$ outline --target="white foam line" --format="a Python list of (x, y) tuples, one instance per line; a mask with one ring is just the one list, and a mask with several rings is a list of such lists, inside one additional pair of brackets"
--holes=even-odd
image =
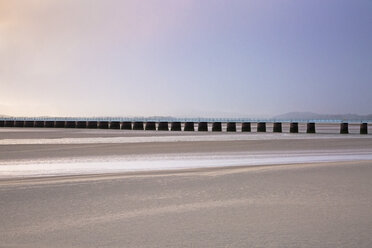
[(271, 140), (294, 139), (326, 139), (333, 138), (331, 139), (340, 138), (372, 138), (371, 136), (347, 135), (348, 136), (337, 134), (272, 134), (268, 133), (264, 134), (237, 134), (203, 135), (190, 135), (184, 136), (180, 135), (170, 136), (156, 136), (134, 137), (106, 137), (84, 138), (67, 138), (45, 139), (0, 139), (0, 145), (21, 145), (44, 144), (80, 144), (125, 143), (140, 143), (163, 142), (184, 142), (207, 141), (233, 141), (256, 140)]
[(302, 163), (325, 162), (351, 161), (364, 160), (372, 160), (372, 153), (369, 151), (362, 152), (354, 151), (342, 152), (319, 153), (315, 152), (311, 153), (307, 153), (265, 154), (245, 154), (241, 153), (221, 154), (168, 155), (128, 156), (86, 158), (74, 159), (46, 160), (42, 160), (25, 162), (17, 161), (0, 163), (0, 178), (19, 177), (36, 177), (45, 176), (68, 175), (92, 174), (143, 171), (177, 169), (205, 168), (212, 167), (237, 166), (242, 165), (248, 166), (272, 164), (289, 164)]

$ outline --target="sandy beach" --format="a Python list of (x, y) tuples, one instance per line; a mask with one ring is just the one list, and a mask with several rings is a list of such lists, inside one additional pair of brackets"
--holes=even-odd
[[(0, 200), (0, 241), (1, 247), (333, 247), (371, 247), (372, 210), (372, 135), (342, 135), (329, 132), (318, 134), (233, 134), (150, 132), (125, 132), (118, 130), (75, 130), (21, 129), (2, 129), (0, 133)], [(143, 166), (140, 171), (132, 167)], [(65, 165), (69, 170), (61, 170)]]

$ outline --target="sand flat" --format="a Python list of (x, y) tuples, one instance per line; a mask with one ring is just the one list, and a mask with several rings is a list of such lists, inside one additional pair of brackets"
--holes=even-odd
[(352, 162), (270, 166), (247, 168), (216, 168), (181, 171), (146, 172), (130, 174), (114, 175), (16, 180), (0, 183), (0, 214), (2, 222), (0, 226), (0, 242), (5, 247), (133, 247), (370, 247), (372, 243), (370, 232), (372, 225), (372, 217), (370, 213), (372, 206), (372, 163), (368, 161)]
[[(302, 138), (298, 136), (280, 138), (284, 135), (267, 134), (265, 139), (230, 140), (226, 139), (159, 142), (127, 142), (62, 144), (0, 144), (0, 171), (5, 172), (0, 180), (0, 243), (2, 247), (367, 247), (371, 247), (372, 210), (372, 136), (315, 134)], [(101, 169), (117, 161), (117, 166), (138, 165), (146, 160), (150, 167), (142, 171), (109, 171)], [(47, 171), (53, 166), (70, 166), (73, 170), (63, 174), (31, 174), (31, 167), (36, 172)], [(82, 138), (74, 136), (75, 131), (64, 130), (64, 136), (48, 131), (45, 137), (38, 131), (40, 139)], [(177, 162), (204, 161), (211, 162), (208, 166), (179, 168)], [(81, 163), (91, 169), (94, 163), (100, 171), (77, 171)], [(102, 138), (97, 129), (86, 138)], [(145, 137), (145, 132), (130, 133), (130, 137)], [(11, 177), (9, 173), (15, 173), (18, 168), (23, 177)], [(285, 164), (290, 159), (302, 159), (300, 163)], [(25, 140), (34, 135), (31, 130), (29, 135), (23, 135)], [(233, 165), (234, 160), (240, 162), (239, 166)], [(212, 137), (208, 134), (197, 137)], [(164, 168), (155, 171), (150, 168)], [(157, 136), (156, 131), (149, 136)]]

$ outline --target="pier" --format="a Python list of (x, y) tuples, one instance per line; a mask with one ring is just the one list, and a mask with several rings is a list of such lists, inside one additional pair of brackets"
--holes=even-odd
[[(339, 134), (350, 134), (350, 126), (359, 127), (358, 134), (368, 134), (368, 126), (372, 120), (358, 120), (354, 121), (336, 120), (292, 120), (236, 119), (210, 118), (171, 118), (167, 119), (139, 118), (50, 118), (0, 118), (0, 127), (17, 128), (54, 128), (105, 129), (137, 130), (156, 131), (181, 131), (192, 132), (196, 131), (201, 132), (251, 132), (254, 130), (258, 133), (267, 133), (265, 132), (281, 133), (285, 132), (290, 133), (305, 133), (312, 134), (317, 133), (317, 126), (328, 124), (339, 125)], [(252, 125), (257, 128), (253, 130)]]

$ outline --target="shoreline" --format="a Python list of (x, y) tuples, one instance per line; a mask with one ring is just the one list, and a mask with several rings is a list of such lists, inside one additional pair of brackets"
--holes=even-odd
[(74, 174), (72, 175), (54, 175), (35, 177), (18, 177), (0, 178), (0, 187), (15, 186), (23, 185), (46, 184), (84, 182), (88, 182), (106, 180), (119, 180), (127, 178), (140, 178), (178, 176), (209, 176), (232, 174), (243, 172), (262, 172), (270, 170), (281, 170), (304, 169), (308, 169), (316, 167), (329, 167), (344, 166), (367, 165), (372, 165), (372, 160), (354, 160), (352, 161), (339, 161), (325, 162), (303, 163), (275, 164), (249, 165), (228, 166), (216, 167), (208, 167), (190, 168), (178, 169), (156, 170), (134, 171), (111, 173)]

